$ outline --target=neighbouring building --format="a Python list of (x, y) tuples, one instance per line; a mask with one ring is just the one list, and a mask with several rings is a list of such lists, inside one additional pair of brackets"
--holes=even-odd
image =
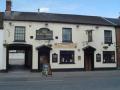
[(35, 12), (25, 12), (11, 11), (11, 0), (6, 0), (6, 11), (4, 14), (4, 19), (3, 23), (4, 27), (4, 51), (4, 55), (7, 56), (3, 59), (0, 59), (3, 63), (1, 64), (0, 65), (2, 65), (0, 69), (3, 70), (9, 70), (9, 55), (11, 50), (20, 50), (24, 51), (25, 55), (25, 66), (29, 68), (30, 70), (35, 71), (41, 71), (43, 64), (43, 63), (47, 63), (52, 70), (85, 70), (87, 71), (101, 69), (116, 69), (117, 67), (116, 50), (116, 38), (115, 25), (106, 19), (98, 16), (88, 16), (80, 15), (58, 14), (49, 13)]
[(3, 40), (4, 42), (4, 36), (3, 23), (3, 14), (4, 13), (0, 12), (0, 70), (3, 69), (6, 69), (4, 68), (3, 68), (4, 62), (3, 60), (5, 60), (4, 55), (3, 51), (4, 52)]
[(120, 68), (120, 17), (118, 18), (105, 18), (108, 20), (112, 23), (113, 23), (114, 26), (115, 24), (116, 34), (116, 44), (117, 58), (117, 66), (119, 70)]

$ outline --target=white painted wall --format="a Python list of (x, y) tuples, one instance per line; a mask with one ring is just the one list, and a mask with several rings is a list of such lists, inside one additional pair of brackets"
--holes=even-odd
[(6, 50), (4, 46), (3, 47), (4, 34), (4, 30), (0, 29), (0, 70), (5, 70), (6, 68)]
[[(95, 54), (94, 56), (95, 58), (94, 63), (95, 61), (95, 66), (96, 68), (107, 67), (116, 67), (116, 63), (110, 64), (103, 64), (103, 60), (102, 61), (97, 63), (96, 60), (96, 54), (99, 53), (102, 55), (103, 50), (104, 51), (116, 51), (116, 42), (115, 33), (115, 29), (114, 27), (106, 26), (100, 26), (97, 29), (95, 25), (79, 25), (79, 27), (76, 27), (76, 24), (67, 24), (49, 23), (47, 27), (48, 28), (53, 31), (53, 36), (54, 40), (50, 42), (54, 47), (55, 42), (56, 43), (62, 43), (62, 28), (72, 28), (72, 35), (73, 43), (77, 44), (77, 47), (75, 48), (53, 48), (53, 49), (50, 54), (51, 58), (50, 59), (51, 67), (55, 69), (62, 68), (84, 68), (84, 51), (82, 49), (88, 45), (90, 45), (96, 48)], [(12, 25), (10, 27), (9, 21), (5, 21), (4, 23), (5, 31), (5, 38), (9, 44), (11, 43), (15, 43), (14, 40), (14, 34), (15, 26), (25, 26), (26, 28), (26, 41), (25, 43), (33, 45), (33, 64), (32, 68), (34, 69), (38, 69), (38, 50), (37, 52), (36, 47), (41, 46), (39, 45), (47, 44), (47, 41), (43, 41), (35, 40), (36, 36), (36, 30), (45, 27), (45, 23), (41, 22), (32, 22), (12, 21)], [(60, 50), (74, 50), (75, 52), (75, 64), (59, 64), (59, 56)], [(105, 45), (104, 42), (104, 30), (110, 30), (112, 31), (113, 43), (107, 50), (104, 50), (103, 47)], [(93, 29), (93, 42), (87, 44), (86, 41), (87, 41), (87, 37), (86, 30), (91, 30), (89, 29)], [(52, 63), (52, 55), (53, 53), (57, 53), (58, 55), (58, 63)], [(34, 36), (34, 39), (30, 39), (30, 36)], [(81, 56), (81, 60), (78, 60), (78, 56)], [(55, 36), (58, 36), (58, 39), (55, 39)], [(103, 57), (103, 56), (100, 58), (103, 59)], [(80, 49), (80, 51), (77, 50)], [(68, 45), (69, 47), (69, 44)]]

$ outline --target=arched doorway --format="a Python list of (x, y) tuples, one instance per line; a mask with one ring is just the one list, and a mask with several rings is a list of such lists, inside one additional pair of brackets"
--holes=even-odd
[[(8, 44), (6, 47), (6, 70), (8, 71), (13, 70), (18, 71), (16, 70), (21, 69), (21, 70), (24, 69), (22, 70), (27, 69), (31, 70), (32, 68), (32, 45), (26, 44), (22, 44), (16, 43), (18, 44)], [(24, 53), (24, 65), (11, 65), (10, 62), (10, 57), (9, 59), (10, 55), (10, 51), (13, 50), (19, 51), (17, 50), (25, 52)]]
[(88, 46), (84, 48), (83, 47), (84, 53), (84, 67), (85, 71), (90, 71), (94, 70), (94, 52), (96, 49), (94, 47)]
[(38, 70), (41, 71), (42, 71), (43, 63), (45, 63), (49, 65), (49, 70), (50, 68), (50, 50), (51, 50), (53, 49), (49, 46), (43, 45), (39, 47), (37, 47), (38, 53)]

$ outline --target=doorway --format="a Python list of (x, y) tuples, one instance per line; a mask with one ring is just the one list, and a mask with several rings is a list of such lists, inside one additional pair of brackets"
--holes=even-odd
[(94, 52), (96, 49), (90, 46), (89, 46), (87, 47), (86, 47), (82, 50), (84, 50), (84, 67), (85, 71), (90, 71), (94, 70)]
[(16, 71), (31, 70), (32, 68), (32, 45), (24, 44), (9, 44), (8, 46), (7, 44), (6, 51), (6, 70), (9, 71)]
[(39, 51), (39, 59), (38, 63), (39, 61), (38, 66), (39, 70), (42, 71), (43, 64), (50, 64), (49, 58), (49, 54), (42, 53), (42, 55)]
[(41, 46), (37, 48), (38, 52), (38, 70), (41, 71), (42, 71), (44, 63), (45, 64), (49, 65), (48, 66), (49, 71), (48, 72), (49, 74), (53, 73), (51, 72), (50, 59), (50, 50), (52, 50), (52, 48), (48, 46), (42, 45), (44, 46)]
[(9, 50), (9, 70), (12, 71), (25, 69), (24, 65), (25, 63), (25, 54), (24, 50)]

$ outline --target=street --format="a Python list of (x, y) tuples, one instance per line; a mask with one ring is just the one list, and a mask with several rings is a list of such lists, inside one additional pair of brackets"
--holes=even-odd
[(98, 71), (82, 72), (53, 72), (53, 75), (51, 76), (46, 77), (41, 75), (41, 73), (32, 73), (28, 71), (23, 71), (4, 73), (0, 73), (0, 90), (120, 90), (120, 71), (118, 70), (114, 70), (116, 71)]

